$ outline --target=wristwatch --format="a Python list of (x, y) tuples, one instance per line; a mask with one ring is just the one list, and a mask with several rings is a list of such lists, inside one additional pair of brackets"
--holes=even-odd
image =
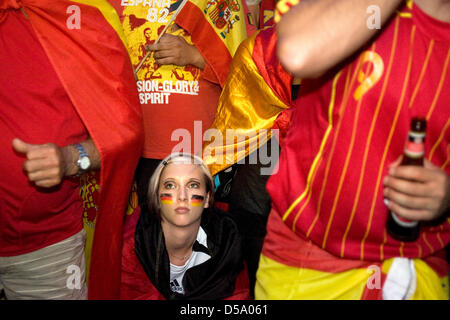
[(77, 161), (77, 165), (79, 169), (78, 175), (82, 174), (88, 170), (91, 166), (91, 161), (84, 147), (80, 144), (74, 144), (73, 146), (78, 150), (79, 154), (78, 160)]

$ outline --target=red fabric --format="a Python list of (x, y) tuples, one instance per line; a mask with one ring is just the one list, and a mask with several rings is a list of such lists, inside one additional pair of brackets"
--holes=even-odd
[(16, 153), (12, 147), (12, 140), (17, 137), (28, 143), (34, 144), (55, 143), (61, 147), (87, 139), (87, 132), (51, 65), (30, 24), (20, 10), (11, 10), (0, 25), (0, 64), (2, 68), (0, 80), (0, 131), (2, 138), (0, 142), (0, 149), (4, 150), (0, 164), (1, 179), (0, 186), (0, 256), (11, 256), (28, 253), (58, 242), (71, 236), (80, 231), (82, 227), (81, 219), (82, 205), (78, 193), (78, 180), (66, 179), (56, 188), (49, 189), (36, 187), (35, 183), (30, 183), (22, 166), (26, 159), (24, 154)]
[[(280, 157), (278, 173), (270, 178), (267, 186), (275, 209), (284, 220), (289, 232), (308, 239), (335, 256), (366, 261), (381, 261), (394, 256), (425, 257), (445, 247), (450, 241), (450, 225), (449, 220), (437, 227), (423, 226), (419, 240), (409, 243), (402, 243), (391, 238), (385, 228), (388, 211), (383, 201), (383, 178), (387, 173), (388, 166), (402, 154), (411, 119), (415, 115), (428, 116), (426, 147), (426, 157), (449, 174), (448, 149), (450, 138), (448, 123), (450, 116), (450, 91), (443, 89), (450, 87), (450, 24), (444, 24), (424, 15), (416, 5), (410, 18), (396, 16), (383, 31), (372, 46), (367, 46), (363, 51), (372, 51), (360, 56), (343, 68), (339, 78), (329, 74), (319, 80), (303, 81), (299, 97), (294, 108), (290, 128)], [(357, 78), (361, 71), (373, 76), (374, 65), (380, 65), (380, 59), (383, 67), (380, 78), (362, 97), (360, 101), (356, 100), (355, 94), (362, 84)], [(432, 44), (428, 66), (424, 61)], [(333, 101), (333, 80), (337, 84)], [(270, 231), (266, 237), (268, 242), (273, 235)], [(419, 80), (423, 69), (424, 74), (423, 81)], [(332, 124), (329, 130), (329, 118), (331, 114)], [(294, 209), (286, 213), (292, 204)], [(411, 11), (405, 7), (403, 11)]]
[(299, 268), (306, 268), (325, 272), (336, 273), (342, 272), (350, 269), (361, 268), (366, 268), (375, 262), (369, 262), (357, 260), (344, 259), (340, 259), (314, 244), (303, 237), (291, 232), (281, 219), (279, 213), (272, 209), (269, 215), (267, 226), (267, 233), (271, 236), (266, 236), (262, 251), (263, 255), (282, 264)]
[(134, 251), (134, 237), (135, 229), (140, 213), (140, 207), (137, 207), (131, 216), (128, 216), (124, 227), (124, 239), (122, 251), (121, 274), (120, 299), (125, 300), (164, 300), (164, 296), (156, 289), (148, 278)]
[(260, 4), (260, 15), (259, 28), (262, 29), (268, 26), (272, 26), (275, 25), (274, 17), (275, 13), (276, 1), (274, 0), (262, 0)]
[(277, 56), (276, 45), (277, 44), (276, 29), (273, 27), (261, 31), (256, 37), (252, 53), (252, 57), (261, 75), (269, 87), (277, 96), (281, 100), (288, 106), (292, 105), (291, 92), (291, 86), (293, 78), (282, 66)]
[[(364, 290), (362, 295), (361, 300), (383, 300), (383, 293), (382, 289), (384, 285), (385, 281), (387, 277), (387, 274), (380, 272), (380, 286), (378, 287), (374, 286), (373, 288), (369, 288), (368, 284), (364, 286)], [(378, 267), (380, 267), (379, 264)]]
[(243, 7), (243, 11), (245, 18), (246, 29), (246, 33), (248, 37), (252, 36), (254, 33), (258, 31), (258, 27), (250, 23), (251, 22), (249, 17), (250, 15), (250, 11), (247, 4), (246, 5), (246, 1), (242, 1), (241, 3)]
[[(281, 100), (288, 106), (292, 106), (292, 86), (293, 76), (288, 73), (283, 67), (278, 59), (276, 52), (276, 29), (273, 27), (261, 31), (256, 37), (252, 54), (253, 59), (261, 75), (269, 87), (277, 96)], [(283, 144), (288, 130), (292, 114), (291, 109), (284, 109), (277, 117), (272, 128), (280, 130), (277, 138), (280, 144)]]
[(442, 278), (448, 276), (450, 270), (450, 266), (448, 262), (447, 263), (447, 258), (446, 251), (444, 250), (440, 250), (432, 255), (424, 258), (423, 260), (427, 263), (427, 265), (431, 267), (437, 274), (440, 278)]
[(277, 117), (273, 126), (273, 129), (275, 129), (279, 130), (277, 138), (280, 146), (282, 148), (288, 131), (291, 119), (292, 111), (291, 109), (286, 109), (281, 112)]
[[(120, 299), (125, 300), (165, 300), (164, 296), (158, 291), (148, 278), (134, 251), (134, 235), (136, 226), (140, 212), (140, 207), (138, 207), (132, 215), (127, 217), (124, 229), (124, 242), (122, 252), (122, 270), (120, 294)], [(246, 268), (239, 274), (235, 284), (235, 290), (232, 296), (226, 298), (225, 300), (249, 300), (249, 283), (247, 270)]]
[(224, 211), (228, 211), (229, 207), (229, 204), (225, 202), (215, 202), (214, 205), (218, 208), (219, 208)]
[[(171, 93), (168, 104), (151, 104), (153, 103), (142, 104), (142, 108), (144, 120), (145, 143), (142, 156), (146, 158), (155, 159), (162, 159), (171, 154), (173, 149), (178, 145), (184, 145), (184, 152), (196, 153), (201, 146), (203, 134), (211, 125), (214, 119), (220, 94), (220, 87), (201, 78), (198, 81), (200, 91), (198, 95), (177, 94)], [(171, 140), (172, 134), (176, 133), (176, 129), (182, 136), (175, 136), (175, 141)]]
[[(115, 299), (119, 297), (123, 217), (134, 172), (142, 147), (142, 130), (141, 113), (134, 78), (126, 49), (114, 30), (97, 8), (69, 1), (33, 0), (23, 0), (22, 4), (39, 39), (64, 87), (101, 155), (100, 187), (101, 191), (99, 202), (91, 260), (89, 284), (89, 299)], [(75, 4), (81, 9), (81, 28), (68, 31), (66, 23), (68, 17), (66, 11), (69, 6)]]
[[(17, 9), (21, 8), (21, 0), (2, 0), (2, 2), (0, 4), (0, 9)], [(6, 17), (6, 12), (1, 12), (0, 15), (0, 17)]]

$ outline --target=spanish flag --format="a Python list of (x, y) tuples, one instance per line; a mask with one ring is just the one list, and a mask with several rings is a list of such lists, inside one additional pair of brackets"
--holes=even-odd
[[(134, 172), (143, 144), (143, 132), (140, 106), (131, 65), (126, 48), (119, 19), (114, 10), (106, 1), (70, 0), (24, 0), (20, 1), (8, 0), (6, 5), (12, 8), (21, 8), (28, 18), (66, 91), (101, 155), (101, 168), (99, 176), (99, 196), (95, 221), (95, 231), (90, 263), (89, 292), (89, 299), (115, 299), (119, 298), (121, 252), (123, 219)], [(71, 20), (79, 18), (79, 27)]]
[(227, 80), (220, 97), (216, 116), (211, 128), (212, 135), (211, 140), (204, 143), (203, 157), (213, 175), (223, 170), (247, 156), (252, 152), (256, 150), (271, 138), (270, 130), (274, 125), (275, 121), (280, 113), (291, 105), (291, 86), (294, 78), (283, 69), (276, 55), (276, 36), (274, 28), (267, 28), (254, 35), (243, 42), (238, 49), (232, 62)]
[(200, 52), (207, 63), (211, 68), (220, 85), (223, 87), (227, 78), (229, 67), (236, 51), (242, 41), (247, 38), (248, 23), (246, 17), (247, 8), (244, 1), (238, 0), (189, 0), (185, 5), (178, 15), (175, 22), (190, 34), (192, 41)]

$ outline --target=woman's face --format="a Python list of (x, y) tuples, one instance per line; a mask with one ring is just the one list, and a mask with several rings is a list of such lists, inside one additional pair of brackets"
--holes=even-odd
[(203, 210), (208, 207), (209, 194), (207, 194), (204, 174), (199, 166), (193, 164), (175, 163), (171, 163), (164, 168), (160, 179), (158, 196), (160, 197), (161, 211), (162, 222), (171, 224), (178, 227), (185, 227), (197, 223), (199, 224)]

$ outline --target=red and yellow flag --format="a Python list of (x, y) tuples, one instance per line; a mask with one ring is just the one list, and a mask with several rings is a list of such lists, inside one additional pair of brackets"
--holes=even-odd
[(190, 0), (186, 4), (177, 17), (175, 22), (179, 25), (191, 35), (191, 39), (206, 61), (212, 68), (221, 86), (225, 84), (232, 59), (237, 49), (242, 41), (247, 38), (247, 21), (245, 11), (247, 10), (242, 0)]
[(203, 156), (213, 175), (239, 161), (265, 143), (271, 136), (270, 130), (280, 112), (289, 107), (291, 103), (291, 92), (292, 76), (285, 71), (278, 60), (276, 54), (276, 36), (274, 28), (268, 28), (254, 35), (242, 43), (236, 53), (232, 63), (227, 81), (220, 96), (216, 117), (211, 127), (213, 136), (210, 141), (204, 143)]

